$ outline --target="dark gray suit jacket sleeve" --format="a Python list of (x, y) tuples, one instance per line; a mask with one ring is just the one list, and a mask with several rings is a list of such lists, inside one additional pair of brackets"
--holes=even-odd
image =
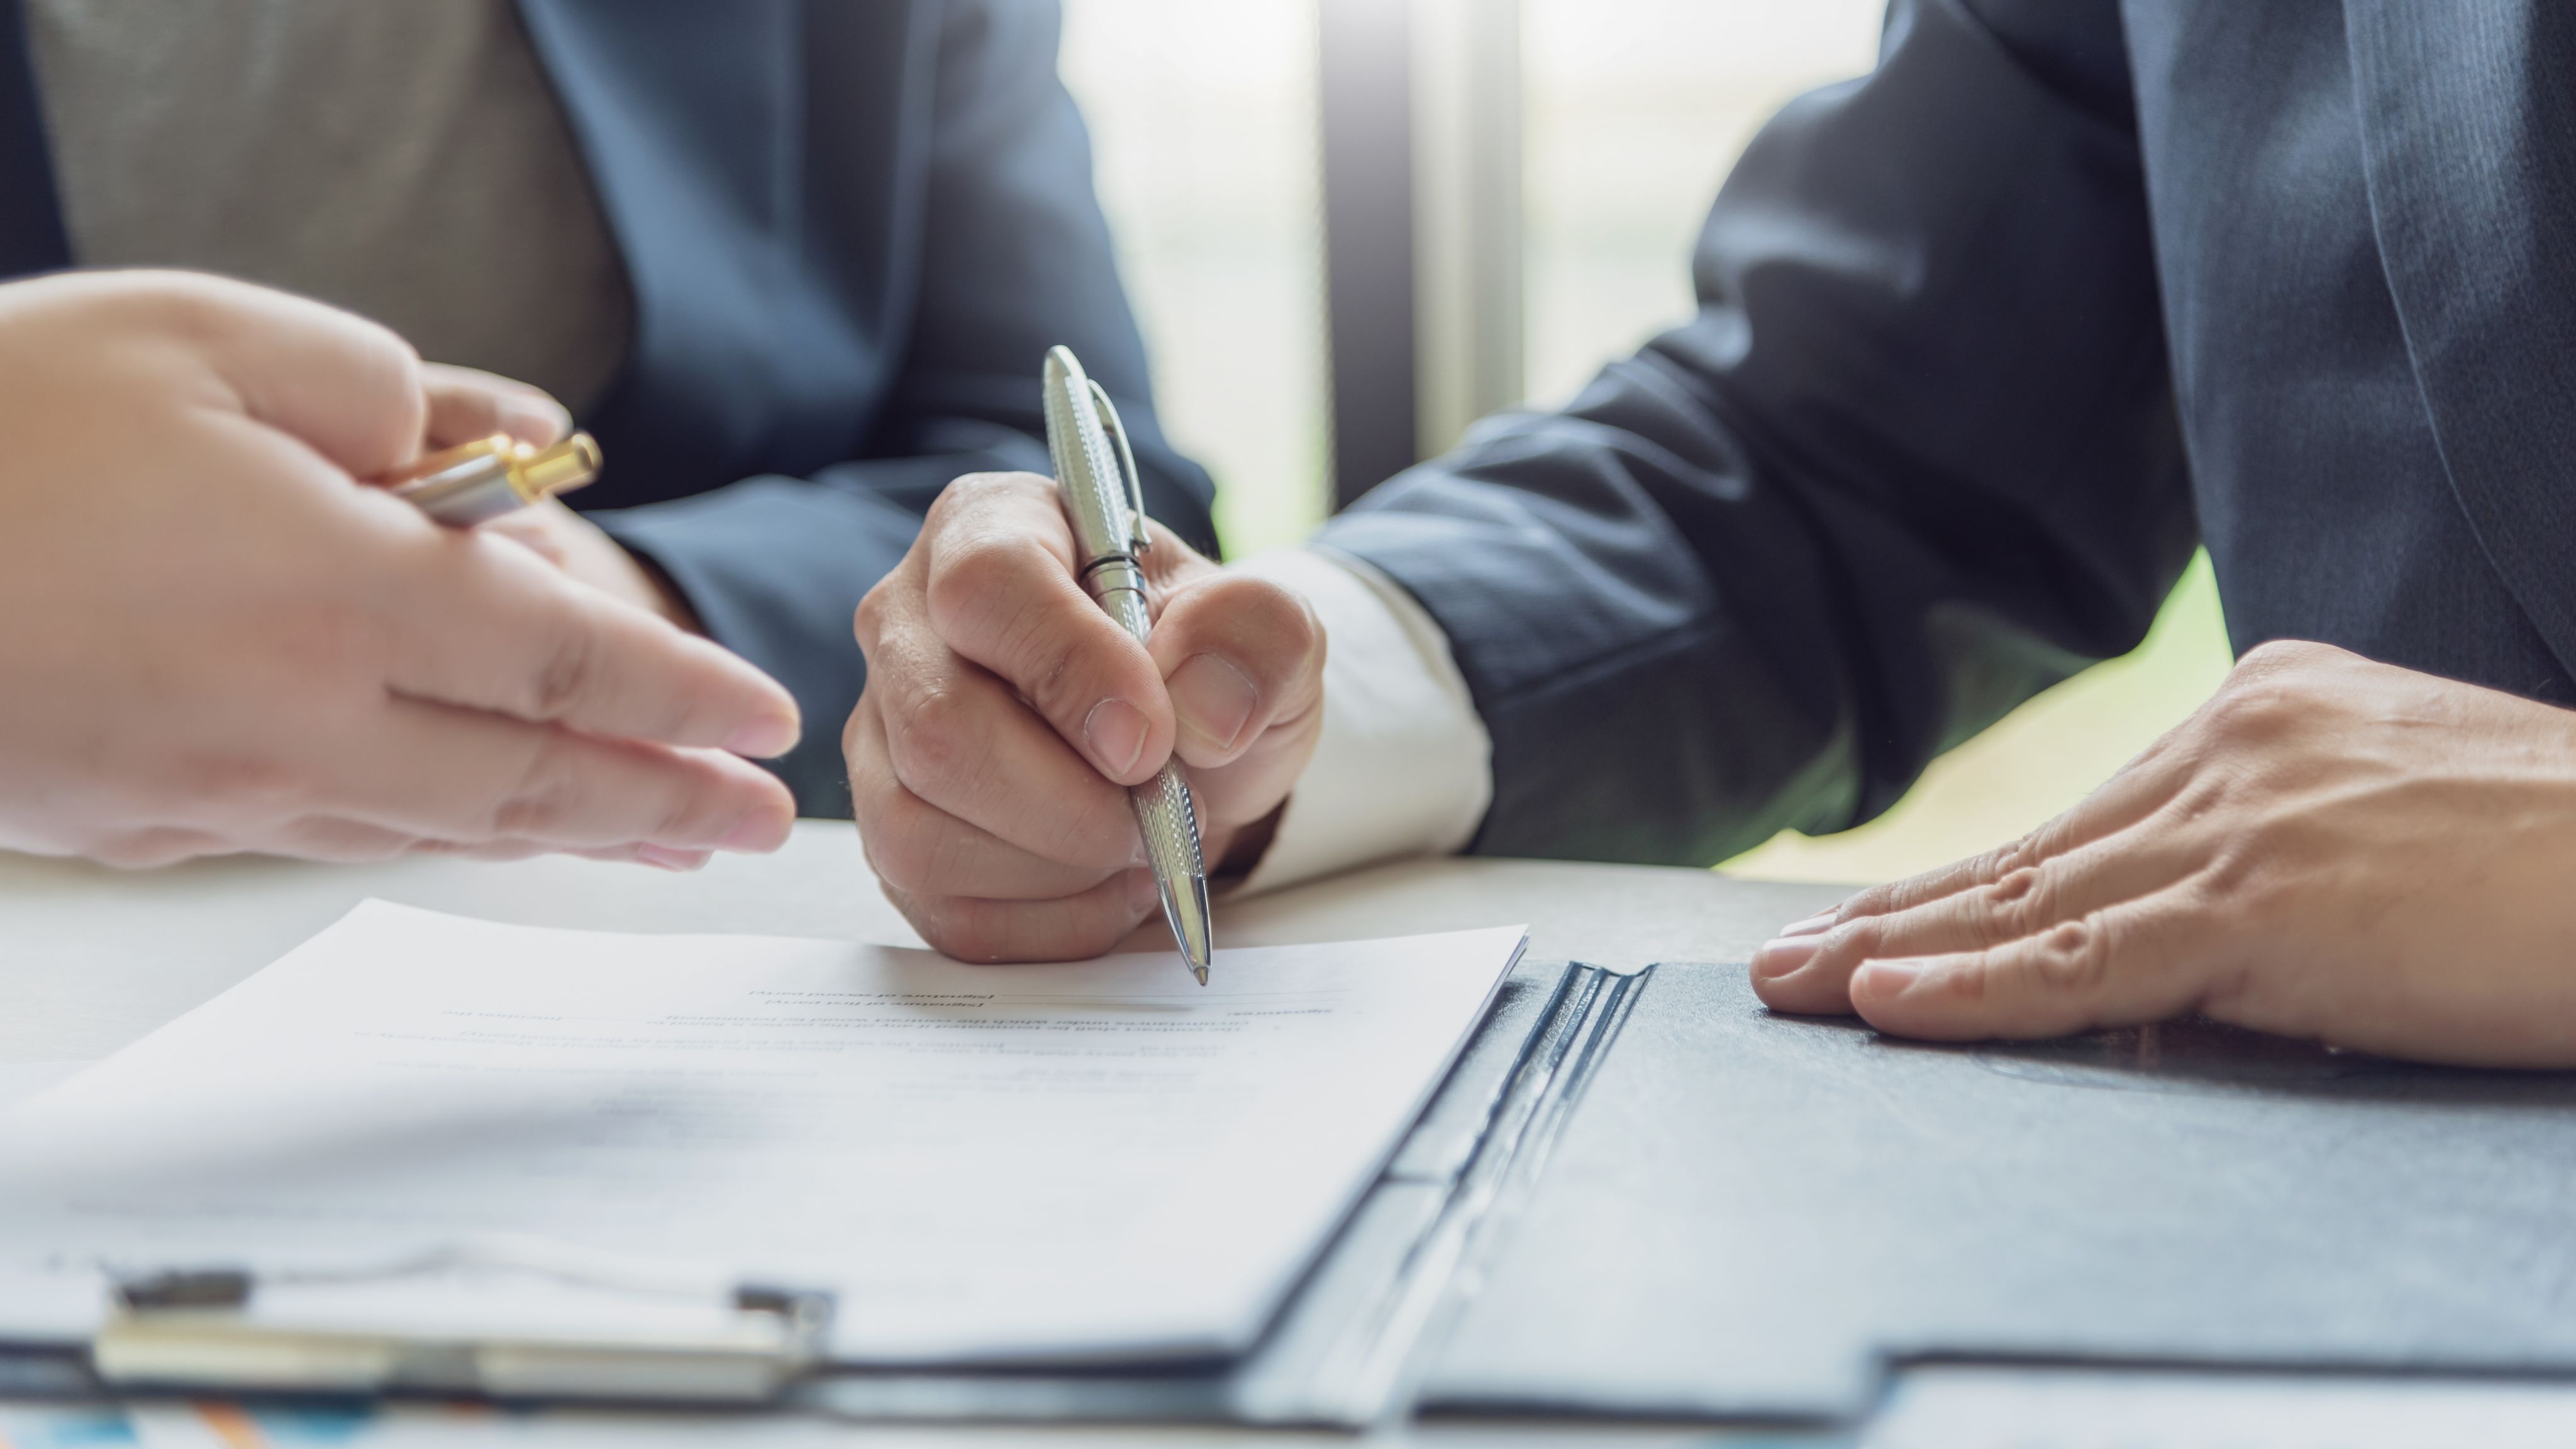
[(2188, 559), (2196, 533), (2174, 416), (2117, 13), (2108, 0), (1896, 0), (1875, 73), (1793, 102), (1758, 136), (1723, 189), (1695, 251), (1699, 316), (1603, 372), (1563, 413), (1489, 419), (1454, 452), (1386, 483), (1321, 535), (1401, 582), (1444, 627), (1493, 741), (1494, 800), (1472, 848), (1483, 853), (1705, 865), (1783, 828), (1839, 830), (1885, 809), (1936, 755), (2087, 662), (2133, 648)]
[(804, 708), (805, 740), (779, 767), (805, 815), (850, 814), (839, 734), (865, 680), (850, 620), (860, 597), (904, 555), (935, 495), (958, 474), (991, 470), (1049, 471), (1036, 379), (1047, 345), (1067, 343), (1116, 400), (1132, 436), (1152, 515), (1213, 553), (1209, 477), (1165, 443), (1151, 407), (1144, 351), (1115, 270), (1109, 236), (1092, 190), (1088, 135), (1055, 70), (1059, 19), (1052, 4), (969, 1), (944, 7), (927, 141), (929, 156), (910, 349), (890, 407), (878, 419), (864, 456), (799, 478), (765, 476), (676, 502), (592, 515), (623, 543), (659, 564), (687, 597), (713, 637), (782, 681)]

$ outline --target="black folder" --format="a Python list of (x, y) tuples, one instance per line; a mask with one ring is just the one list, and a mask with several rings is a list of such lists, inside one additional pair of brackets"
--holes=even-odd
[(1776, 1017), (1757, 1004), (1742, 966), (1657, 966), (1530, 1198), (1499, 1230), (1490, 1273), (1436, 1348), (1417, 1400), (1425, 1411), (1596, 1413), (1720, 1419), (1850, 1420), (1868, 1411), (1890, 1366), (1921, 1361), (2057, 1362), (2560, 1375), (2576, 1371), (2576, 1075), (2418, 1067), (2194, 1021), (2024, 1045), (1930, 1046), (1885, 1039), (1853, 1021)]

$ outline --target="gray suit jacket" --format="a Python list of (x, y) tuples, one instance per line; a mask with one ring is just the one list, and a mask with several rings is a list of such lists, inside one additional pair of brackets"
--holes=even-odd
[(2576, 7), (2535, 0), (1895, 0), (1875, 73), (1794, 102), (1759, 135), (1722, 191), (1696, 249), (1697, 318), (1605, 370), (1565, 413), (1495, 418), (1452, 454), (1389, 481), (1323, 536), (1400, 580), (1445, 627), (1494, 741), (1495, 797), (1475, 850), (1706, 864), (1788, 827), (1833, 831), (1884, 810), (1935, 756), (2083, 664), (2135, 646), (2198, 540), (2212, 552), (2236, 648), (2292, 636), (2562, 704), (2576, 699), (2576, 488), (2576, 87)]

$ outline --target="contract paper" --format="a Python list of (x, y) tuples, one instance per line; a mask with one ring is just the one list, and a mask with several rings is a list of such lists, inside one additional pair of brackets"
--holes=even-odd
[(1247, 1347), (1399, 1141), (1486, 1009), (1524, 939), (1520, 927), (1335, 945), (1224, 950), (1204, 989), (1169, 952), (1048, 966), (965, 966), (924, 951), (780, 938), (617, 935), (508, 926), (371, 902), (231, 991), (0, 1118), (0, 1275), (75, 1278), (161, 1266), (238, 1265), (269, 1273), (343, 1272), (484, 1239), (835, 1292), (835, 1357), (893, 1364), (1125, 1359), (1233, 1354)]

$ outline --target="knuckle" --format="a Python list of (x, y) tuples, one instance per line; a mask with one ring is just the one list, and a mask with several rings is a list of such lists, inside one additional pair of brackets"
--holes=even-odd
[(853, 614), (853, 634), (865, 653), (883, 637), (890, 623), (889, 616), (896, 606), (893, 597), (894, 591), (911, 587), (901, 568), (881, 579), (864, 594)]
[(704, 788), (683, 784), (671, 790), (655, 811), (644, 838), (659, 842), (692, 842), (705, 840), (709, 833), (703, 829), (708, 793)]
[(928, 874), (920, 861), (901, 839), (880, 839), (863, 834), (863, 857), (883, 886), (910, 894), (921, 892)]
[(484, 819), (484, 838), (551, 838), (572, 813), (576, 802), (571, 774), (561, 741), (551, 733), (542, 736), (529, 752), (511, 786), (493, 804)]
[(2224, 909), (2251, 905), (2267, 894), (2268, 875), (2263, 851), (2249, 847), (2250, 842), (2233, 839), (2222, 843), (2199, 870), (2192, 887), (2204, 905)]
[(1073, 723), (1098, 703), (1102, 690), (1087, 680), (1081, 643), (1064, 637), (1043, 638), (1023, 629), (1015, 629), (1005, 647), (1023, 662), (1023, 676), (1012, 681), (1024, 697), (1049, 719)]
[(2112, 959), (2107, 934), (2095, 918), (2061, 921), (2041, 935), (2029, 961), (2034, 983), (2048, 994), (2091, 995), (2108, 982)]
[(2036, 865), (2047, 853), (2040, 841), (2038, 832), (2034, 831), (1991, 850), (1981, 864), (1984, 873), (1990, 878), (2001, 878)]
[(2222, 748), (2238, 748), (2274, 739), (2295, 725), (2302, 712), (2298, 689), (2290, 682), (2270, 673), (2234, 678), (2205, 706), (2201, 718), (2202, 732)]
[(564, 631), (548, 650), (535, 675), (529, 681), (527, 703), (531, 718), (550, 721), (562, 718), (584, 700), (594, 686), (599, 666), (597, 642), (588, 629), (575, 628)]
[(1900, 907), (1901, 893), (1909, 881), (1899, 881), (1872, 886), (1851, 895), (1835, 908), (1839, 920), (1846, 922), (1873, 919)]
[(942, 533), (962, 519), (973, 519), (998, 500), (1036, 496), (1052, 500), (1053, 481), (1026, 472), (980, 472), (960, 475), (944, 486), (927, 512), (924, 537)]
[(1891, 949), (1890, 915), (1869, 915), (1856, 918), (1849, 918), (1824, 934), (1816, 958), (1823, 961), (1828, 958), (1858, 962), (1901, 954)]
[(997, 610), (1016, 593), (1016, 585), (1055, 561), (1036, 540), (997, 529), (978, 529), (944, 547), (929, 580), (927, 599), (934, 627), (944, 638), (980, 624), (1006, 631), (1015, 625), (1025, 628), (1025, 621), (994, 618)]
[(924, 688), (887, 712), (887, 751), (896, 779), (917, 794), (933, 794), (972, 773), (979, 755), (974, 742), (982, 735), (972, 702), (950, 689)]
[(2356, 657), (2341, 649), (2313, 641), (2290, 639), (2277, 639), (2264, 642), (2251, 649), (2239, 661), (2234, 673), (2260, 677), (2349, 660)]
[(912, 849), (926, 878), (935, 883), (960, 883), (989, 889), (995, 882), (984, 853), (979, 848), (979, 836), (971, 827), (925, 808), (915, 829)]
[(2193, 822), (2207, 819), (2226, 807), (2238, 794), (2235, 772), (2220, 761), (2210, 761), (2196, 767), (2161, 813), (2170, 815), (2176, 822)]
[(863, 859), (870, 876), (889, 900), (909, 911), (908, 899), (918, 888), (901, 861), (901, 840), (880, 824), (866, 805), (860, 805), (856, 812)]
[(2054, 920), (2061, 889), (2052, 872), (2038, 865), (2016, 865), (1983, 890), (1985, 908), (1974, 914), (1986, 944), (1997, 944), (2035, 934)]
[(881, 883), (912, 896), (922, 896), (933, 880), (937, 854), (936, 844), (909, 816), (913, 813), (898, 805), (880, 807), (860, 822), (864, 856)]

